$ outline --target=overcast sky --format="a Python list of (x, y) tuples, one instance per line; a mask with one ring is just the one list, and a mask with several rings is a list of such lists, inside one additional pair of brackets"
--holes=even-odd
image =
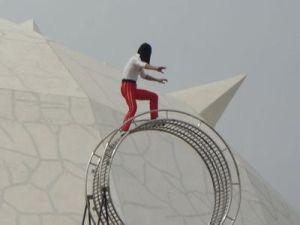
[(152, 63), (166, 65), (168, 68), (165, 75), (170, 81), (167, 85), (159, 85), (156, 90), (162, 92), (169, 92), (226, 78), (244, 72), (249, 75), (218, 124), (217, 129), (239, 154), (243, 156), (294, 208), (300, 212), (300, 162), (300, 106), (299, 102), (300, 92), (299, 86), (300, 78), (300, 31), (299, 27), (300, 15), (300, 0), (253, 0), (249, 1), (229, 0), (86, 0), (0, 0), (0, 17), (18, 23), (33, 17), (42, 32), (48, 37), (76, 50), (93, 57), (100, 61), (106, 61), (120, 69), (141, 43), (147, 40), (153, 47)]

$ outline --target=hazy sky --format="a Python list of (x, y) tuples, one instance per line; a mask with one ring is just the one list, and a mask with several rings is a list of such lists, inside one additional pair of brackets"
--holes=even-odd
[(249, 1), (227, 0), (106, 0), (0, 0), (0, 17), (16, 22), (34, 18), (40, 29), (46, 36), (65, 45), (102, 61), (106, 61), (121, 69), (127, 60), (136, 50), (140, 43), (146, 41), (153, 45), (152, 63), (166, 65), (168, 69), (165, 75), (170, 81), (166, 86), (158, 85), (156, 91), (168, 92), (227, 78), (244, 71), (249, 75), (218, 124), (217, 129), (239, 154), (243, 156), (296, 210), (300, 211), (300, 163), (300, 106), (299, 101), (300, 91), (299, 87), (300, 79), (300, 0), (253, 0)]

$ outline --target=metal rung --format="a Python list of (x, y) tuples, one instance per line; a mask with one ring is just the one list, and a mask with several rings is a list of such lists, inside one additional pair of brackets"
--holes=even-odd
[(227, 218), (232, 221), (235, 221), (236, 218), (233, 218), (227, 215), (226, 218)]
[(100, 159), (101, 157), (101, 156), (95, 153), (93, 153), (93, 156), (95, 156)]
[(94, 166), (97, 167), (98, 165), (92, 162), (89, 163), (89, 164)]

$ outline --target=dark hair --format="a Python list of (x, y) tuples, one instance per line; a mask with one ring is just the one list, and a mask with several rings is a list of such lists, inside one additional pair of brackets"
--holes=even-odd
[(148, 63), (149, 65), (151, 56), (152, 51), (152, 47), (147, 43), (143, 43), (139, 48), (137, 53), (140, 54), (141, 59), (142, 61)]

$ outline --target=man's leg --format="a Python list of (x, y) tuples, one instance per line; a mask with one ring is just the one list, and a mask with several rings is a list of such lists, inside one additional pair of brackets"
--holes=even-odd
[(136, 92), (136, 88), (135, 84), (128, 82), (124, 82), (122, 85), (121, 90), (122, 94), (125, 99), (128, 106), (128, 111), (124, 118), (123, 123), (122, 130), (124, 131), (128, 131), (130, 127), (132, 120), (131, 118), (134, 117), (135, 114), (137, 109), (136, 98), (135, 100)]
[(156, 119), (158, 116), (158, 111), (157, 113), (158, 107), (158, 95), (156, 93), (146, 90), (140, 89), (136, 89), (136, 99), (139, 100), (150, 100), (150, 101), (151, 119)]

